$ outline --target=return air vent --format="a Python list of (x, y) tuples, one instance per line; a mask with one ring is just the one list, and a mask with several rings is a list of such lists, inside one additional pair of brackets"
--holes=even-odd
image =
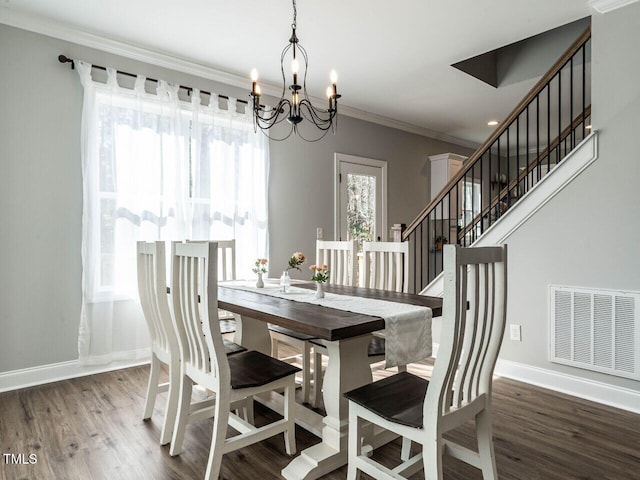
[(640, 293), (636, 293), (554, 286), (550, 286), (550, 353), (550, 361), (586, 369), (634, 379), (640, 379)]

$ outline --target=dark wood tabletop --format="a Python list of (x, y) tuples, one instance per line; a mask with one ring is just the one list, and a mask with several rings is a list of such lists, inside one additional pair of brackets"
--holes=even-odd
[[(384, 320), (380, 317), (366, 315), (335, 309), (328, 307), (275, 297), (256, 292), (237, 289), (219, 284), (218, 293), (218, 305), (222, 309), (274, 324), (319, 338), (332, 341), (344, 339), (361, 335), (384, 329), (385, 325)], [(428, 307), (432, 309), (434, 318), (442, 315), (442, 298), (355, 287), (332, 285), (325, 285), (325, 292), (369, 298)], [(295, 287), (315, 289), (314, 282), (294, 282)]]

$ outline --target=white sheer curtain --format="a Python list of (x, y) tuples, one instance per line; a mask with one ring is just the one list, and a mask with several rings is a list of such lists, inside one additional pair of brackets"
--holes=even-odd
[(148, 353), (148, 336), (137, 299), (135, 241), (140, 240), (236, 239), (238, 277), (248, 276), (255, 258), (266, 256), (268, 250), (267, 193), (269, 163), (268, 142), (264, 135), (254, 134), (250, 116), (237, 112), (235, 99), (229, 99), (227, 109), (219, 109), (217, 96), (212, 95), (208, 106), (202, 106), (199, 91), (194, 91), (191, 103), (179, 101), (178, 86), (159, 80), (155, 94), (146, 93), (144, 76), (136, 78), (134, 89), (119, 87), (115, 70), (107, 69), (107, 84), (92, 80), (91, 65), (76, 61), (84, 93), (82, 120), (83, 226), (82, 230), (83, 300), (78, 343), (80, 361), (84, 364), (102, 364), (117, 360), (144, 358)]

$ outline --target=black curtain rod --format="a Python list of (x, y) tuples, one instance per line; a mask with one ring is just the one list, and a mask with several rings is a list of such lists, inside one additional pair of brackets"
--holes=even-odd
[[(58, 61), (61, 63), (71, 63), (71, 68), (75, 70), (75, 61), (62, 54), (58, 56)], [(116, 73), (122, 75), (134, 78), (138, 78), (138, 75), (123, 71), (117, 70), (116, 69)], [(179, 88), (187, 91), (188, 95), (191, 95), (193, 88), (187, 86), (179, 85)], [(101, 66), (97, 65), (93, 65), (91, 67), (99, 70), (106, 71), (106, 67)], [(212, 96), (210, 92), (204, 90), (200, 90), (200, 93)], [(237, 99), (237, 102), (245, 104), (249, 103), (247, 100)], [(158, 83), (157, 79), (147, 77), (146, 79), (153, 82)], [(219, 94), (218, 97), (228, 100), (229, 98), (228, 96)]]

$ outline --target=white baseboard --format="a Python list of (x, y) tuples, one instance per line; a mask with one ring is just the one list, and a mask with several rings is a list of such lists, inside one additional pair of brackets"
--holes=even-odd
[[(498, 359), (495, 371), (496, 375), (534, 385), (628, 411), (640, 414), (640, 391), (615, 386), (575, 376), (505, 360)], [(108, 365), (99, 365), (81, 366), (77, 360), (0, 373), (0, 392), (4, 392), (58, 381), (146, 364), (149, 360), (139, 358), (135, 360), (125, 360), (113, 362)], [(433, 356), (437, 356), (438, 344), (433, 344)]]
[[(640, 414), (640, 390), (633, 390), (554, 371), (507, 360), (498, 359), (495, 370), (495, 376), (508, 378), (598, 403)], [(437, 357), (438, 344), (433, 343), (433, 356)]]
[(640, 391), (612, 385), (563, 373), (505, 360), (498, 360), (495, 371), (495, 375), (504, 377), (545, 388), (591, 401), (640, 414)]
[(0, 392), (10, 391), (68, 379), (90, 375), (137, 366), (149, 363), (150, 353), (149, 348), (127, 352), (128, 359), (124, 360), (114, 361), (108, 364), (98, 365), (81, 365), (79, 360), (75, 360), (16, 370), (0, 373)]

